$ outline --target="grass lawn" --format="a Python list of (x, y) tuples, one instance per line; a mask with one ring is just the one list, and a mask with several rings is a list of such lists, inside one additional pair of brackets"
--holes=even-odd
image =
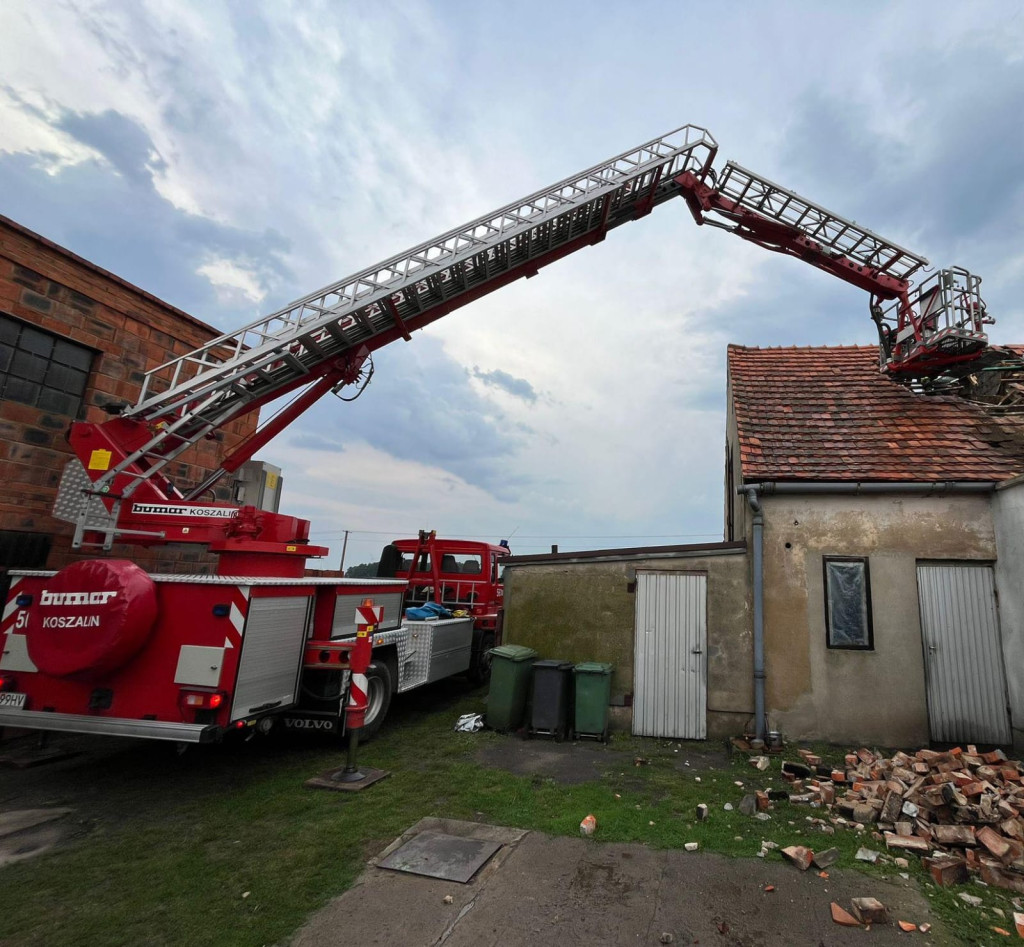
[[(400, 699), (381, 735), (361, 749), (361, 762), (392, 771), (388, 779), (358, 795), (305, 789), (303, 780), (344, 762), (343, 751), (321, 741), (221, 747), (176, 761), (168, 753), (165, 767), (139, 775), (135, 793), (165, 792), (166, 802), (136, 818), (103, 821), (61, 850), (0, 869), (0, 943), (15, 945), (92, 945), (121, 944), (258, 945), (285, 942), (311, 913), (351, 884), (369, 858), (422, 817), (437, 816), (508, 825), (559, 835), (578, 835), (580, 818), (593, 812), (599, 840), (673, 848), (697, 840), (703, 849), (741, 857), (755, 856), (762, 840), (841, 849), (840, 866), (889, 877), (898, 869), (853, 861), (859, 845), (885, 849), (868, 834), (842, 830), (827, 838), (807, 821), (822, 811), (778, 802), (767, 822), (722, 809), (756, 788), (783, 787), (777, 757), (766, 773), (757, 772), (740, 753), (711, 768), (698, 762), (709, 746), (613, 736), (608, 769), (599, 779), (568, 786), (546, 778), (519, 776), (475, 762), (478, 749), (518, 738), (487, 732), (460, 734), (450, 730), (458, 714), (483, 710), (483, 695), (448, 683)], [(965, 944), (1003, 943), (991, 926), (1013, 929), (1009, 894), (972, 883), (966, 889), (937, 889), (911, 856), (909, 869), (950, 929)], [(983, 908), (968, 908), (956, 899), (957, 890), (967, 890), (985, 901)], [(694, 807), (703, 802), (711, 806), (711, 819), (698, 824)], [(829, 760), (841, 760), (844, 748), (815, 748)], [(634, 756), (650, 760), (647, 765), (633, 766)], [(693, 765), (681, 768), (680, 759), (693, 757)]]

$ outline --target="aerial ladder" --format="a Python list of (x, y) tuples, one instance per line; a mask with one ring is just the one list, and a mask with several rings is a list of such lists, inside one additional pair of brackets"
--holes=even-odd
[[(347, 401), (361, 393), (371, 377), (373, 352), (481, 297), (604, 238), (613, 229), (644, 216), (673, 197), (683, 197), (697, 223), (720, 227), (761, 247), (798, 258), (867, 291), (879, 335), (881, 372), (902, 381), (932, 377), (971, 365), (988, 347), (984, 326), (991, 322), (980, 295), (980, 279), (959, 267), (936, 271), (915, 288), (911, 279), (929, 264), (924, 258), (732, 162), (716, 171), (717, 143), (707, 130), (688, 124), (310, 294), (273, 313), (147, 372), (137, 404), (116, 406), (117, 416), (103, 423), (74, 422), (69, 437), (77, 458), (65, 472), (58, 501), (63, 517), (75, 523), (74, 547), (110, 547), (118, 538), (136, 543), (199, 542), (220, 555), (220, 574), (300, 575), (307, 557), (327, 552), (308, 543), (308, 521), (204, 500), (219, 478), (239, 467), (311, 405), (330, 392)], [(180, 490), (168, 477), (168, 466), (187, 449), (249, 412), (257, 411), (290, 394), (293, 400), (228, 453), (218, 469), (200, 484)]]

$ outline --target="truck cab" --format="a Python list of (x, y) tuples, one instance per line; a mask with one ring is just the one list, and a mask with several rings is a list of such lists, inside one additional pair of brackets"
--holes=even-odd
[(395, 540), (383, 550), (378, 570), (378, 577), (403, 579), (408, 582), (404, 608), (412, 608), (433, 602), (453, 612), (464, 612), (474, 618), (474, 629), (495, 635), (503, 599), (502, 575), (505, 561), (511, 554), (508, 545), (464, 540), (439, 539), (434, 531), (421, 531), (418, 538)]

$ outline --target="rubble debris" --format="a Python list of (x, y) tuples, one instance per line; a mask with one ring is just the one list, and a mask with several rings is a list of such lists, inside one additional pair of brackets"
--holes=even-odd
[(836, 862), (840, 856), (839, 850), (833, 847), (822, 852), (812, 854), (813, 865), (820, 869), (824, 869), (830, 866)]
[(760, 756), (755, 756), (750, 758), (750, 764), (760, 771), (766, 771), (770, 764), (770, 758), (762, 755)]
[(973, 907), (978, 907), (982, 905), (982, 899), (979, 897), (971, 895), (965, 892), (961, 892), (958, 896), (963, 902)]
[(782, 772), (784, 777), (799, 779), (811, 778), (813, 774), (812, 770), (807, 766), (801, 763), (797, 763), (786, 761), (782, 761)]
[[(846, 754), (844, 767), (828, 770), (808, 751), (800, 750), (801, 763), (782, 762), (790, 803), (822, 807), (832, 826), (872, 832), (893, 854), (920, 855), (936, 884), (961, 884), (973, 875), (988, 884), (1024, 894), (1024, 763), (1009, 759), (1001, 749), (981, 754), (971, 745), (941, 751), (920, 748), (916, 753), (899, 752), (887, 758), (864, 747)], [(861, 861), (872, 860), (863, 847), (855, 856)]]
[(696, 814), (698, 821), (706, 821), (709, 815), (709, 808), (707, 804), (698, 804), (696, 808)]
[(660, 943), (665, 944), (669, 944), (673, 943), (674, 939), (674, 935), (670, 932), (663, 932), (660, 936)]
[(855, 860), (874, 863), (878, 860), (880, 853), (876, 851), (862, 847), (858, 849), (855, 855)]
[(923, 859), (923, 864), (935, 883), (941, 887), (946, 887), (966, 883), (969, 878), (966, 859), (948, 855)]
[(697, 851), (699, 847), (699, 843), (695, 841), (691, 842), (684, 843), (684, 851), (690, 852)]
[(738, 807), (741, 814), (748, 816), (752, 816), (757, 810), (756, 798), (754, 794), (747, 794), (742, 799)]
[(854, 927), (861, 927), (860, 922), (836, 902), (831, 902), (830, 907), (833, 921), (843, 926)]
[(803, 846), (791, 846), (781, 849), (781, 854), (802, 871), (806, 871), (810, 867), (814, 854), (811, 850)]
[(888, 912), (884, 905), (876, 899), (871, 897), (861, 897), (851, 899), (852, 915), (866, 925), (888, 923)]
[(589, 814), (580, 822), (580, 834), (584, 836), (589, 836), (593, 834), (596, 828), (596, 819), (593, 814)]
[(898, 920), (898, 927), (904, 932), (914, 932), (918, 929), (915, 923), (902, 920)]

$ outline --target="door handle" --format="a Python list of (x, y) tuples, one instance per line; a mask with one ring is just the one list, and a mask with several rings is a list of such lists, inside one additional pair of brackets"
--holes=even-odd
[(694, 648), (696, 649), (692, 649), (692, 653), (695, 654), (702, 654), (703, 652), (701, 648)]

